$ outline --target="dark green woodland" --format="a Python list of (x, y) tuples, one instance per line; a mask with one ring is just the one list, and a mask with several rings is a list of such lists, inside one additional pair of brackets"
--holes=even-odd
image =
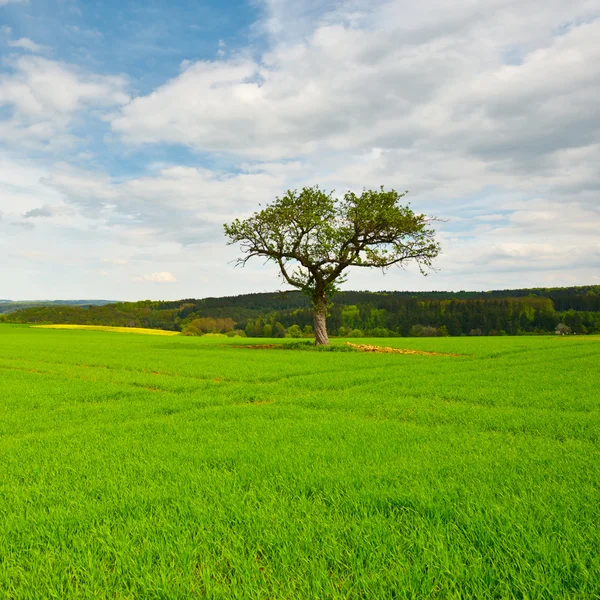
[[(327, 327), (330, 335), (343, 336), (395, 337), (400, 336), (424, 337), (433, 336), (553, 334), (559, 333), (588, 334), (600, 332), (600, 285), (562, 288), (539, 288), (477, 292), (408, 292), (398, 291), (376, 292), (347, 291), (336, 294), (328, 311)], [(57, 302), (1, 314), (0, 319), (15, 323), (62, 323), (154, 328), (184, 332), (190, 335), (201, 335), (205, 333), (224, 333), (244, 335), (251, 337), (299, 337), (312, 335), (312, 317), (310, 299), (299, 291), (239, 295), (229, 297), (162, 301), (119, 302), (100, 305), (82, 305), (83, 301), (74, 306)]]

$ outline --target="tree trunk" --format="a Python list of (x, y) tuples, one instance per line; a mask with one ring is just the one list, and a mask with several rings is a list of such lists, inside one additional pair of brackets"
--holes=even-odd
[(324, 345), (328, 345), (329, 341), (326, 326), (326, 307), (327, 309), (326, 299), (324, 294), (315, 294), (313, 301), (313, 316), (315, 339), (315, 346)]

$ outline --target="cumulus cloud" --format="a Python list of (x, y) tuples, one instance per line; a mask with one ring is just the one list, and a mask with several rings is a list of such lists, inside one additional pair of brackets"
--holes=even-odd
[(14, 221), (10, 223), (11, 228), (12, 227), (19, 228), (25, 230), (29, 230), (27, 231), (34, 229), (35, 225), (33, 223), (22, 221)]
[(8, 59), (7, 64), (11, 71), (0, 74), (0, 106), (10, 109), (12, 113), (10, 117), (0, 122), (0, 142), (39, 146), (66, 146), (74, 141), (70, 128), (79, 113), (92, 110), (105, 110), (128, 102), (129, 98), (126, 92), (127, 80), (121, 76), (97, 75), (64, 63), (37, 56), (20, 56)]
[(47, 218), (65, 215), (70, 215), (74, 214), (74, 210), (71, 207), (63, 205), (59, 205), (46, 204), (44, 205), (27, 211), (22, 215), (26, 218), (38, 218), (36, 217)]
[[(258, 0), (262, 15), (253, 32), (266, 38), (265, 52), (220, 45), (217, 60), (183, 61), (171, 79), (129, 102), (127, 80), (120, 76), (99, 76), (57, 61), (28, 56), (8, 58), (8, 73), (0, 76), (0, 103), (13, 112), (10, 119), (0, 123), (0, 140), (20, 146), (65, 147), (76, 142), (74, 125), (83, 114), (105, 118), (116, 140), (134, 157), (142, 144), (162, 150), (180, 145), (191, 151), (184, 160), (148, 165), (145, 171), (83, 169), (64, 161), (48, 164), (25, 183), (27, 169), (17, 179), (0, 165), (0, 207), (5, 213), (3, 224), (35, 222), (37, 232), (63, 222), (50, 206), (69, 206), (75, 213), (82, 241), (96, 240), (93, 264), (100, 265), (103, 256), (127, 256), (130, 266), (108, 271), (125, 289), (137, 273), (152, 273), (159, 261), (164, 273), (177, 272), (178, 282), (168, 290), (180, 290), (186, 281), (202, 282), (207, 294), (273, 289), (274, 271), (259, 266), (234, 273), (232, 283), (221, 276), (236, 251), (225, 246), (221, 223), (248, 213), (290, 188), (316, 184), (341, 192), (382, 185), (409, 190), (415, 208), (448, 220), (438, 225), (444, 252), (437, 263), (441, 270), (425, 280), (412, 273), (352, 273), (349, 286), (368, 288), (481, 288), (588, 283), (600, 268), (597, 235), (600, 225), (600, 114), (596, 108), (600, 90), (600, 12), (595, 0), (488, 0), (483, 4), (474, 0), (407, 2), (403, 0)], [(135, 279), (149, 282), (156, 273)]]
[[(600, 94), (600, 18), (590, 1), (569, 3), (532, 0), (516, 3), (493, 0), (482, 6), (466, 0), (451, 5), (435, 0), (409, 6), (403, 2), (292, 3), (285, 0), (265, 0), (262, 27), (274, 40), (270, 50), (258, 60), (238, 53), (227, 60), (190, 63), (182, 73), (148, 95), (136, 98), (112, 119), (112, 129), (132, 144), (164, 143), (181, 144), (202, 152), (226, 152), (239, 157), (247, 173), (274, 176), (287, 187), (317, 182), (340, 191), (380, 185), (412, 190), (410, 198), (425, 210), (450, 220), (441, 227), (446, 249), (438, 264), (455, 278), (468, 271), (521, 269), (524, 263), (539, 274), (569, 263), (572, 269), (587, 273), (598, 260), (594, 244), (600, 216), (595, 208), (600, 187), (600, 119), (596, 99)], [(504, 214), (482, 224), (481, 216), (501, 208)], [(553, 252), (541, 251), (547, 242), (553, 245)], [(539, 15), (534, 24), (527, 16), (533, 12)]]
[(45, 206), (27, 211), (24, 215), (25, 218), (40, 217), (53, 217), (53, 212), (49, 206), (45, 204)]
[[(599, 131), (595, 99), (599, 92), (599, 50), (600, 20), (572, 27), (560, 35), (552, 35), (564, 17), (588, 13), (586, 2), (573, 2), (567, 9), (554, 1), (530, 33), (538, 47), (523, 47), (520, 64), (506, 64), (506, 47), (519, 46), (527, 35), (517, 21), (540, 3), (536, 0), (519, 3), (492, 2), (482, 11), (469, 2), (458, 3), (449, 15), (438, 2), (424, 3), (440, 9), (438, 18), (394, 1), (382, 5), (353, 2), (354, 10), (367, 12), (362, 28), (347, 23), (348, 9), (330, 12), (297, 44), (279, 43), (259, 61), (237, 55), (225, 61), (201, 61), (188, 66), (182, 74), (147, 95), (134, 99), (112, 121), (113, 129), (131, 143), (180, 143), (202, 151), (227, 151), (262, 160), (332, 151), (410, 148), (456, 150), (458, 142), (463, 153), (491, 163), (509, 157), (543, 154), (585, 139), (590, 142)], [(271, 2), (272, 20), (293, 6), (289, 2)]]
[(237, 215), (247, 213), (261, 202), (267, 201), (280, 192), (287, 180), (284, 173), (257, 172), (232, 174), (216, 172), (201, 168), (181, 167), (158, 167), (146, 176), (117, 181), (106, 174), (79, 170), (65, 165), (57, 165), (50, 176), (44, 179), (45, 184), (62, 195), (65, 201), (78, 208), (87, 217), (108, 222), (118, 231), (123, 231), (123, 243), (147, 245), (155, 244), (157, 240), (176, 242), (182, 245), (201, 244), (222, 240), (222, 224)]
[(134, 278), (134, 281), (152, 282), (159, 283), (172, 283), (177, 281), (175, 276), (172, 273), (164, 271), (166, 272), (155, 272), (149, 275), (146, 275), (139, 277)]
[(30, 38), (23, 37), (15, 40), (10, 40), (7, 42), (8, 46), (16, 48), (20, 48), (28, 51), (34, 53), (40, 53), (48, 51), (50, 47), (33, 42)]

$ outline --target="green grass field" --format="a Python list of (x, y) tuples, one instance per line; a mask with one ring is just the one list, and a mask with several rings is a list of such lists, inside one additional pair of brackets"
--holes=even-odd
[(0, 325), (0, 599), (20, 599), (356, 598), (523, 599), (600, 598), (600, 339), (587, 337), (379, 339), (361, 342), (463, 355), (437, 356), (239, 349), (235, 339), (149, 336), (96, 331), (56, 330)]

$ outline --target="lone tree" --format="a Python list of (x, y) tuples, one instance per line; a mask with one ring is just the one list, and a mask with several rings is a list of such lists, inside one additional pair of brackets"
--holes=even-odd
[(348, 191), (342, 198), (335, 198), (332, 192), (326, 193), (317, 187), (304, 187), (300, 192), (288, 190), (285, 195), (245, 220), (236, 219), (233, 223), (224, 225), (224, 231), (229, 240), (228, 245), (239, 243), (244, 256), (236, 261), (243, 267), (249, 259), (256, 256), (264, 257), (278, 265), (282, 279), (290, 285), (301, 290), (311, 297), (316, 345), (329, 344), (326, 320), (328, 302), (345, 278), (345, 271), (351, 266), (387, 269), (393, 265), (403, 266), (413, 260), (424, 275), (441, 248), (434, 238), (435, 232), (428, 226), (436, 219), (413, 213), (409, 205), (402, 205), (399, 201), (408, 193), (399, 193), (394, 190), (364, 190), (360, 196)]

